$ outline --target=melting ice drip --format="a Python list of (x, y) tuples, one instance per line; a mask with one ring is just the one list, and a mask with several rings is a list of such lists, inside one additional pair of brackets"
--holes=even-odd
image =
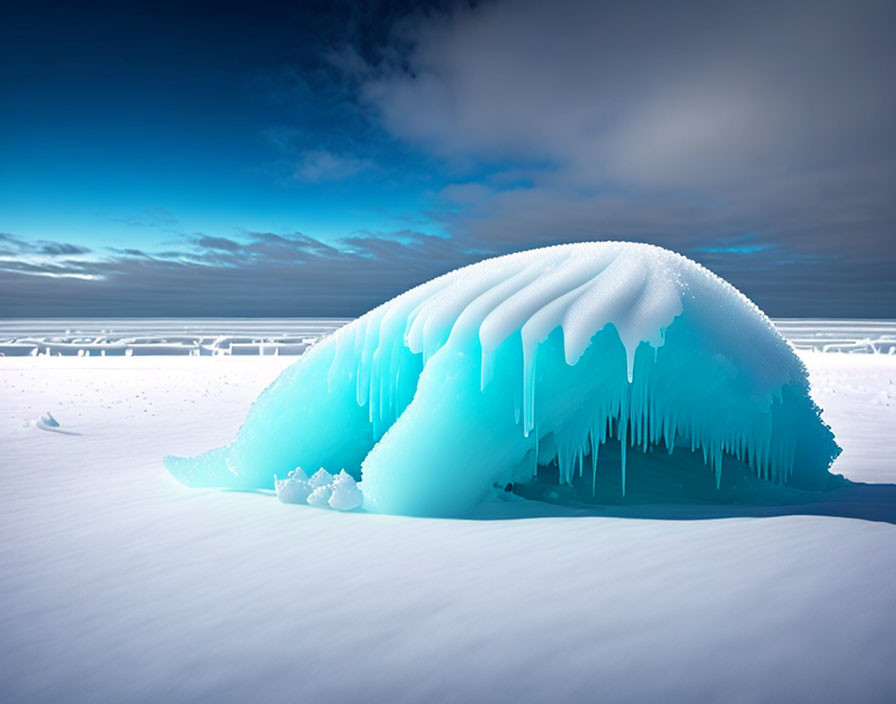
[(810, 396), (805, 368), (765, 315), (734, 287), (685, 257), (651, 245), (599, 241), (550, 247), (490, 259), (449, 273), (398, 296), (336, 332), (297, 361), (259, 396), (233, 444), (190, 459), (166, 458), (167, 467), (183, 482), (197, 486), (272, 487), (274, 477), (300, 465), (346, 471), (361, 482), (366, 509), (392, 513), (458, 515), (482, 499), (495, 483), (526, 482), (544, 465), (556, 463), (560, 483), (569, 483), (587, 460), (595, 483), (601, 446), (613, 439), (620, 441), (621, 492), (626, 492), (626, 448), (637, 447), (646, 452), (683, 445), (702, 455), (720, 485), (724, 455), (735, 457), (761, 478), (805, 488), (821, 488), (829, 477), (828, 467), (839, 451)]

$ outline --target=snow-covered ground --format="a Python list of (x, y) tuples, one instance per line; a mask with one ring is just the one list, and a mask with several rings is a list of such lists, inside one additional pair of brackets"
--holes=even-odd
[[(162, 454), (190, 455), (231, 440), (253, 399), (291, 359), (283, 357), (14, 357), (0, 361), (0, 702), (227, 702), (334, 701), (405, 702), (726, 701), (896, 702), (896, 486), (868, 486), (811, 507), (777, 507), (760, 518), (729, 509), (722, 519), (683, 509), (591, 516), (519, 502), (488, 506), (477, 520), (437, 520), (336, 512), (278, 503), (272, 494), (186, 489), (171, 479), (160, 463)], [(833, 469), (858, 482), (896, 483), (896, 355), (803, 353), (818, 401), (844, 450)], [(59, 422), (58, 428), (36, 423), (47, 411)]]
[(299, 355), (322, 337), (336, 330), (347, 322), (345, 318), (241, 319), (68, 319), (0, 320), (0, 356), (54, 355), (58, 356), (211, 355)]

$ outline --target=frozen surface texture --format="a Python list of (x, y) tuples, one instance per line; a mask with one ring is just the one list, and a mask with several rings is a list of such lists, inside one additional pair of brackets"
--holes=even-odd
[[(159, 463), (160, 437), (175, 453), (192, 454), (233, 439), (257, 395), (291, 363), (286, 357), (0, 357), (0, 702), (195, 704), (328, 702), (580, 704), (584, 702), (889, 703), (896, 701), (896, 462), (896, 355), (802, 353), (817, 398), (843, 449), (831, 469), (859, 483), (814, 496), (816, 502), (798, 505), (627, 506), (586, 510), (523, 500), (482, 504), (474, 512), (492, 520), (448, 520), (325, 510), (280, 503), (271, 492), (193, 491), (175, 482)], [(60, 425), (50, 432), (32, 422), (50, 412)]]
[[(261, 394), (232, 444), (191, 459), (165, 458), (175, 477), (190, 485), (265, 488), (296, 466), (324, 468), (334, 475), (343, 469), (361, 482), (365, 507), (378, 512), (419, 515), (461, 515), (471, 510), (495, 486), (532, 479), (540, 467), (555, 466), (559, 483), (568, 484), (587, 470), (595, 486), (598, 472), (615, 472), (624, 496), (628, 455), (670, 452), (680, 445), (700, 454), (719, 487), (727, 457), (766, 481), (820, 490), (829, 484), (828, 467), (839, 451), (811, 399), (805, 367), (763, 313), (731, 285), (681, 255), (651, 245), (603, 242), (555, 246), (491, 259), (449, 273), (409, 291), (362, 316), (311, 349)], [(610, 467), (599, 462), (601, 446), (616, 441), (620, 452)]]

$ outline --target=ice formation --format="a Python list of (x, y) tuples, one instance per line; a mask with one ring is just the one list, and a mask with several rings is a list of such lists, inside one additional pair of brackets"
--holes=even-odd
[[(495, 485), (529, 480), (542, 466), (556, 466), (558, 482), (568, 485), (578, 473), (618, 472), (622, 494), (626, 487), (627, 453), (670, 451), (683, 445), (700, 454), (719, 485), (725, 457), (732, 457), (762, 479), (807, 489), (823, 488), (830, 476), (827, 469), (839, 450), (810, 397), (806, 369), (766, 316), (734, 287), (691, 260), (656, 246), (619, 242), (594, 242), (542, 248), (490, 259), (451, 272), (404, 293), (344, 327), (306, 353), (259, 396), (234, 442), (195, 458), (165, 458), (171, 473), (191, 486), (272, 487), (275, 476), (299, 465), (346, 472), (360, 481), (365, 509), (381, 512), (422, 515), (460, 515), (482, 500)], [(307, 503), (330, 502), (333, 477), (317, 486), (313, 476)], [(621, 455), (612, 467), (599, 462), (601, 445), (616, 441)]]
[(363, 495), (354, 478), (343, 470), (335, 477), (322, 468), (309, 478), (299, 466), (282, 480), (275, 476), (274, 487), (278, 497), (283, 503), (304, 504), (320, 508), (330, 508), (340, 511), (352, 511), (363, 506)]
[(308, 497), (306, 501), (309, 506), (321, 508), (329, 506), (329, 501), (332, 495), (333, 491), (332, 485), (322, 485), (322, 486), (315, 488)]
[(308, 478), (299, 467), (289, 473), (286, 479), (275, 478), (274, 486), (278, 497), (283, 503), (302, 504), (306, 503), (309, 496), (315, 490), (311, 486)]
[(358, 488), (355, 479), (343, 470), (337, 475), (332, 485), (332, 491), (328, 503), (331, 508), (342, 511), (350, 511), (361, 507), (363, 503), (363, 494)]
[(322, 467), (318, 471), (313, 474), (309, 480), (309, 483), (312, 489), (315, 489), (329, 485), (333, 482), (334, 477)]
[(54, 418), (52, 414), (48, 411), (36, 421), (37, 427), (46, 430), (54, 430), (60, 426), (59, 422)]

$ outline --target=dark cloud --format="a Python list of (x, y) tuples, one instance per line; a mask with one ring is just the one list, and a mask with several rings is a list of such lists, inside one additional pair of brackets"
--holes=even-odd
[[(247, 233), (238, 252), (202, 247), (200, 239), (185, 239), (186, 249), (151, 255), (140, 252), (121, 252), (109, 260), (91, 261), (56, 259), (40, 262), (0, 261), (0, 317), (24, 317), (48, 315), (98, 316), (354, 316), (438, 274), (502, 250), (475, 250), (473, 243), (408, 231), (392, 233), (360, 233), (340, 241), (338, 248), (302, 234)], [(872, 314), (885, 315), (896, 295), (890, 263), (872, 255), (865, 255), (861, 265), (869, 278), (888, 282), (874, 289), (842, 268), (836, 256), (816, 254), (811, 259), (754, 235), (732, 235), (708, 251), (695, 249), (688, 253), (743, 290), (752, 291), (755, 301), (771, 314), (822, 317), (854, 315), (855, 305)], [(831, 294), (821, 299), (815, 293), (820, 271)], [(749, 267), (742, 265), (745, 258), (752, 260)]]
[(0, 256), (11, 257), (19, 257), (25, 255), (43, 255), (53, 257), (79, 255), (90, 253), (91, 249), (77, 244), (53, 241), (41, 240), (31, 242), (7, 233), (0, 233)]
[(0, 257), (10, 257), (15, 256), (21, 252), (22, 247), (25, 243), (10, 234), (0, 232)]
[[(452, 234), (489, 252), (574, 240), (629, 239), (654, 242), (704, 259), (725, 239), (760, 232), (774, 247), (761, 252), (717, 251), (712, 263), (738, 280), (749, 295), (795, 311), (797, 298), (817, 301), (812, 308), (861, 312), (866, 302), (893, 289), (896, 252), (896, 93), (891, 87), (896, 45), (890, 35), (896, 19), (896, 5), (887, 2), (601, 3), (500, 1), (443, 15), (411, 18), (399, 27), (399, 50), (361, 68), (348, 61), (346, 70), (358, 79), (361, 98), (377, 110), (384, 127), (394, 136), (410, 142), (473, 175), (487, 168), (491, 178), (460, 181), (443, 189), (435, 215)], [(867, 314), (895, 313), (892, 303), (878, 301)], [(785, 276), (799, 281), (806, 291), (797, 297)]]
[(197, 243), (199, 247), (207, 249), (230, 251), (232, 252), (240, 249), (242, 245), (230, 239), (222, 237), (216, 237), (203, 235), (198, 238)]
[(190, 316), (353, 316), (442, 272), (473, 260), (471, 255), (459, 252), (442, 238), (406, 231), (391, 235), (370, 233), (353, 236), (335, 247), (302, 234), (246, 233), (243, 248), (234, 252), (202, 247), (202, 238), (186, 242), (191, 248), (152, 256), (133, 256), (121, 253), (106, 261), (68, 261), (57, 263), (0, 262), (0, 317), (57, 315)]
[(39, 253), (53, 256), (68, 255), (85, 254), (91, 252), (89, 248), (82, 246), (69, 243), (57, 243), (49, 242), (40, 246)]
[(287, 235), (263, 232), (264, 233), (248, 233), (251, 243), (246, 246), (247, 253), (256, 259), (269, 259), (278, 261), (299, 263), (307, 261), (327, 259), (341, 256), (340, 250), (314, 238), (298, 233), (294, 233)]
[(893, 51), (889, 29), (896, 18), (892, 3), (876, 2), (606, 3), (506, 1), (404, 24), (404, 38), (411, 48), (407, 54), (383, 62), (376, 73), (363, 81), (362, 89), (392, 132), (451, 157), (461, 153), (561, 165), (564, 178), (582, 184), (604, 184), (607, 180), (670, 187), (718, 185), (718, 181), (749, 183), (758, 171), (763, 176), (827, 165), (842, 166), (845, 157), (857, 156), (862, 163), (881, 146), (868, 138), (889, 135), (896, 95), (888, 89)]

